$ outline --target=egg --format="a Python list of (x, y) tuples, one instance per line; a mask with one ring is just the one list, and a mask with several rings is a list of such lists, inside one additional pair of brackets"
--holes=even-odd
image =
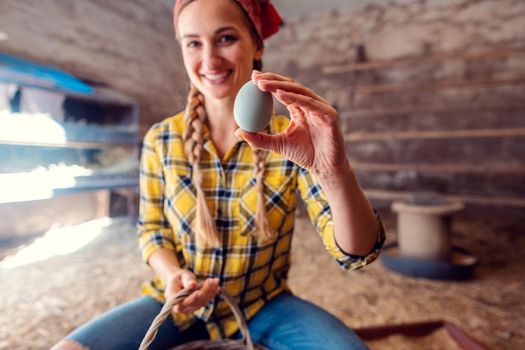
[(234, 118), (240, 128), (245, 131), (253, 133), (264, 130), (269, 123), (273, 113), (273, 98), (271, 93), (262, 91), (250, 80), (245, 84), (241, 88), (237, 94), (234, 104)]

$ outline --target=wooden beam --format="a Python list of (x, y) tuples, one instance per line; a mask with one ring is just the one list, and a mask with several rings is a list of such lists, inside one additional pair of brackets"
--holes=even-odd
[(105, 148), (124, 147), (129, 147), (133, 146), (136, 147), (135, 145), (128, 143), (119, 143), (121, 144), (113, 143), (91, 142), (70, 141), (58, 142), (55, 143), (51, 142), (45, 142), (37, 141), (29, 143), (28, 141), (18, 141), (0, 140), (1, 144), (12, 145), (22, 145), (22, 146), (30, 144), (32, 146), (46, 147), (63, 148), (93, 149)]
[(516, 166), (512, 165), (494, 164), (495, 165), (487, 164), (482, 165), (478, 164), (437, 164), (415, 163), (394, 164), (390, 163), (376, 163), (352, 162), (353, 167), (358, 171), (381, 172), (401, 172), (412, 171), (430, 173), (449, 173), (460, 174), (464, 173), (494, 175), (521, 175), (525, 176), (525, 165)]
[(394, 108), (371, 110), (373, 109), (358, 109), (344, 110), (339, 113), (340, 117), (345, 118), (355, 118), (376, 117), (402, 115), (420, 113), (450, 113), (473, 112), (500, 112), (522, 109), (525, 111), (525, 101), (514, 101), (516, 102), (485, 105), (481, 104), (471, 105), (463, 105), (451, 106), (447, 105), (443, 106), (419, 106), (407, 108)]
[(344, 136), (345, 141), (353, 142), (364, 141), (369, 141), (403, 139), (414, 139), (463, 138), (489, 138), (512, 137), (525, 137), (525, 128), (511, 128), (509, 129), (480, 129), (458, 130), (447, 130), (425, 131), (409, 131), (387, 132), (363, 132), (349, 133)]
[[(521, 198), (507, 197), (484, 196), (480, 195), (464, 195), (442, 194), (438, 194), (451, 201), (460, 201), (469, 204), (487, 206), (512, 207), (517, 208), (525, 208), (525, 199)], [(414, 198), (419, 193), (403, 191), (394, 191), (371, 189), (364, 189), (366, 196), (371, 199), (392, 201), (399, 200), (408, 200)]]
[(365, 85), (355, 85), (353, 88), (356, 94), (361, 94), (384, 93), (411, 92), (432, 91), (451, 88), (474, 88), (495, 87), (505, 85), (516, 85), (525, 84), (525, 77), (517, 77), (519, 78), (503, 79), (475, 79), (469, 80), (447, 81), (417, 83), (387, 84)]
[(476, 53), (454, 52), (438, 54), (426, 56), (421, 56), (398, 59), (390, 60), (383, 60), (368, 62), (323, 67), (322, 72), (325, 74), (335, 74), (348, 73), (356, 71), (379, 70), (402, 66), (410, 66), (424, 64), (440, 63), (446, 61), (454, 60), (477, 61), (504, 58), (513, 55), (525, 54), (525, 48), (521, 47), (515, 48), (505, 48), (499, 49)]

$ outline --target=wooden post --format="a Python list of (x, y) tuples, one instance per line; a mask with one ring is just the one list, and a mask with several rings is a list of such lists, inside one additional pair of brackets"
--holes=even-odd
[(103, 218), (109, 216), (110, 206), (110, 190), (99, 190), (101, 191), (96, 191), (92, 193), (93, 203), (93, 213), (95, 218)]

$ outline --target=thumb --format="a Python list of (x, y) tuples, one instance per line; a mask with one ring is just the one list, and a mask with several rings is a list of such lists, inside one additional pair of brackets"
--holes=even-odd
[(252, 147), (281, 154), (283, 153), (283, 147), (284, 141), (283, 134), (272, 135), (265, 133), (260, 132), (254, 133), (247, 132), (241, 129), (237, 129), (234, 133), (237, 137), (242, 139), (248, 143)]
[(182, 285), (184, 289), (192, 289), (196, 288), (197, 284), (196, 279), (194, 275), (190, 273), (184, 273), (183, 275), (182, 273), (181, 279)]

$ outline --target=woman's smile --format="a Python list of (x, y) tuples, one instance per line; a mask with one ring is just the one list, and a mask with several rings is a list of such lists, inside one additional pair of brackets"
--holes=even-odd
[(226, 71), (210, 73), (205, 73), (201, 74), (201, 77), (207, 82), (212, 85), (219, 85), (225, 83), (233, 73), (233, 70), (226, 70)]

